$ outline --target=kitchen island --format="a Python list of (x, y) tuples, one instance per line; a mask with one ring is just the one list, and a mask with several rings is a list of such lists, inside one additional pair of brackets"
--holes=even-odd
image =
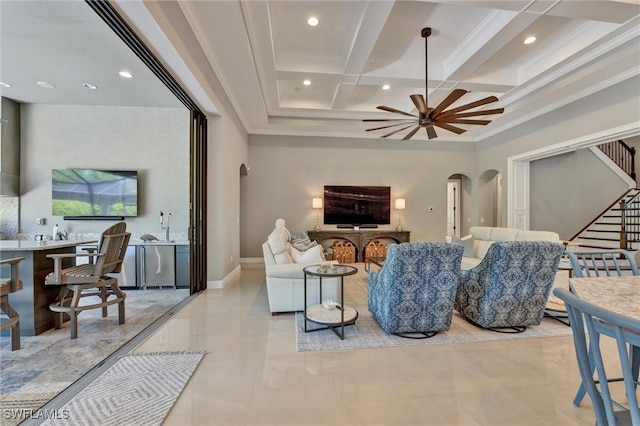
[[(51, 241), (15, 240), (0, 240), (0, 259), (7, 259), (17, 257), (26, 258), (19, 265), (19, 272), (23, 285), (23, 289), (9, 295), (11, 305), (18, 312), (20, 319), (20, 332), (22, 336), (34, 336), (54, 327), (54, 318), (49, 306), (57, 297), (60, 287), (55, 285), (45, 285), (45, 277), (53, 271), (53, 260), (45, 257), (50, 254), (67, 253), (75, 253), (78, 245), (96, 243), (98, 240), (73, 240)], [(63, 260), (63, 267), (74, 266), (74, 258)], [(1, 275), (7, 275), (8, 271), (3, 269)]]

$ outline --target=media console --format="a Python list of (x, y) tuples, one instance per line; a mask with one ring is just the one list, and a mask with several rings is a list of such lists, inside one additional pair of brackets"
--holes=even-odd
[(409, 242), (410, 238), (410, 231), (375, 230), (345, 230), (338, 229), (334, 230), (325, 230), (317, 231), (311, 230), (307, 231), (308, 235), (311, 240), (316, 240), (320, 245), (324, 240), (341, 239), (349, 241), (354, 245), (357, 251), (356, 256), (358, 261), (364, 262), (364, 249), (369, 242), (382, 239), (389, 239), (395, 241), (396, 243)]

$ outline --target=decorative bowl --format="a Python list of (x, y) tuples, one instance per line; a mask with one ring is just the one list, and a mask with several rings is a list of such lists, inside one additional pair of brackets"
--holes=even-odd
[(337, 307), (338, 305), (338, 303), (332, 300), (324, 300), (322, 303), (323, 307), (328, 310), (331, 310)]

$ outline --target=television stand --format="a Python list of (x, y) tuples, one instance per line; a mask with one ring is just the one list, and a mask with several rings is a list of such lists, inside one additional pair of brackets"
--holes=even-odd
[(410, 235), (410, 231), (374, 230), (368, 230), (339, 229), (335, 230), (326, 230), (316, 231), (310, 230), (306, 232), (311, 240), (316, 240), (321, 245), (324, 240), (328, 240), (337, 239), (350, 241), (356, 247), (356, 261), (365, 262), (364, 253), (364, 249), (369, 242), (378, 239), (390, 239), (397, 243), (409, 242)]

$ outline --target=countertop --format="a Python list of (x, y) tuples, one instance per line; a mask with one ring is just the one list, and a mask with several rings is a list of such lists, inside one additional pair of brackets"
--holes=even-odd
[(73, 247), (86, 244), (94, 244), (98, 242), (98, 240), (86, 239), (88, 240), (49, 240), (45, 241), (25, 240), (0, 240), (0, 251), (40, 251), (61, 248)]

